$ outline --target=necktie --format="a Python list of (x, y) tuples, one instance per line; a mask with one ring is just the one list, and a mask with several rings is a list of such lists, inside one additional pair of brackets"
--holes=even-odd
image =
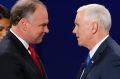
[(89, 64), (90, 60), (90, 55), (88, 53), (88, 55), (85, 62), (87, 66)]
[(43, 78), (44, 79), (46, 79), (44, 71), (41, 64), (40, 65), (40, 61), (33, 47), (32, 46), (28, 46), (30, 47), (28, 48), (31, 53), (31, 56), (38, 68)]
[(89, 53), (85, 61), (85, 64), (83, 64), (82, 71), (81, 76), (80, 74), (80, 79), (82, 79), (84, 72), (87, 66), (90, 62), (90, 56)]

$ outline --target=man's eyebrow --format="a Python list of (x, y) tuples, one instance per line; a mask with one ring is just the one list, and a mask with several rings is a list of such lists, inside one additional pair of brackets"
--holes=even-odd
[(42, 23), (44, 24), (39, 24), (43, 26), (48, 25), (48, 23), (47, 23)]
[(75, 25), (79, 25), (75, 22), (74, 23)]

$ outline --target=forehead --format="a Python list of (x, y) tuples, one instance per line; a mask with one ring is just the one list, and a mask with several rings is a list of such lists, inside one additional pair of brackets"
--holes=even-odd
[(41, 22), (42, 21), (47, 20), (48, 19), (48, 15), (47, 10), (44, 6), (40, 5), (37, 5), (35, 12), (30, 16), (30, 19)]
[(33, 12), (33, 16), (38, 16), (36, 17), (40, 16), (41, 17), (48, 16), (47, 10), (44, 6), (39, 4), (39, 5), (36, 6), (36, 9), (34, 13)]
[(83, 20), (85, 16), (84, 17), (84, 12), (82, 10), (80, 13), (79, 11), (76, 15), (75, 22), (83, 21)]

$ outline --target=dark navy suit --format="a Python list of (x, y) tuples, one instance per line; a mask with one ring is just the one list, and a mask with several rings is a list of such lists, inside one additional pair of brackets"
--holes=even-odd
[[(110, 37), (108, 37), (99, 47), (93, 56), (90, 63), (89, 62), (88, 66), (85, 67), (85, 70), (83, 75), (81, 79), (120, 79), (120, 46)], [(80, 70), (80, 71), (77, 77), (77, 79), (80, 79), (80, 75), (81, 75), (84, 68), (82, 66)]]

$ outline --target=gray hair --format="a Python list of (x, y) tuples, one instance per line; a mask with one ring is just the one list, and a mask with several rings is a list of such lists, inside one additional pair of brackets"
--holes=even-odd
[(81, 11), (83, 11), (85, 14), (85, 18), (88, 22), (95, 21), (97, 22), (100, 29), (105, 30), (108, 32), (110, 31), (111, 25), (111, 17), (110, 13), (106, 7), (105, 9), (105, 6), (98, 4), (88, 4), (90, 5), (85, 5), (81, 7), (77, 10), (77, 14), (78, 13)]
[(41, 1), (37, 0), (18, 0), (14, 6), (12, 7), (11, 12), (11, 18), (10, 18), (12, 26), (13, 25), (17, 25), (19, 21), (23, 18), (29, 18), (35, 11), (38, 4), (39, 4), (46, 8), (46, 7)]

